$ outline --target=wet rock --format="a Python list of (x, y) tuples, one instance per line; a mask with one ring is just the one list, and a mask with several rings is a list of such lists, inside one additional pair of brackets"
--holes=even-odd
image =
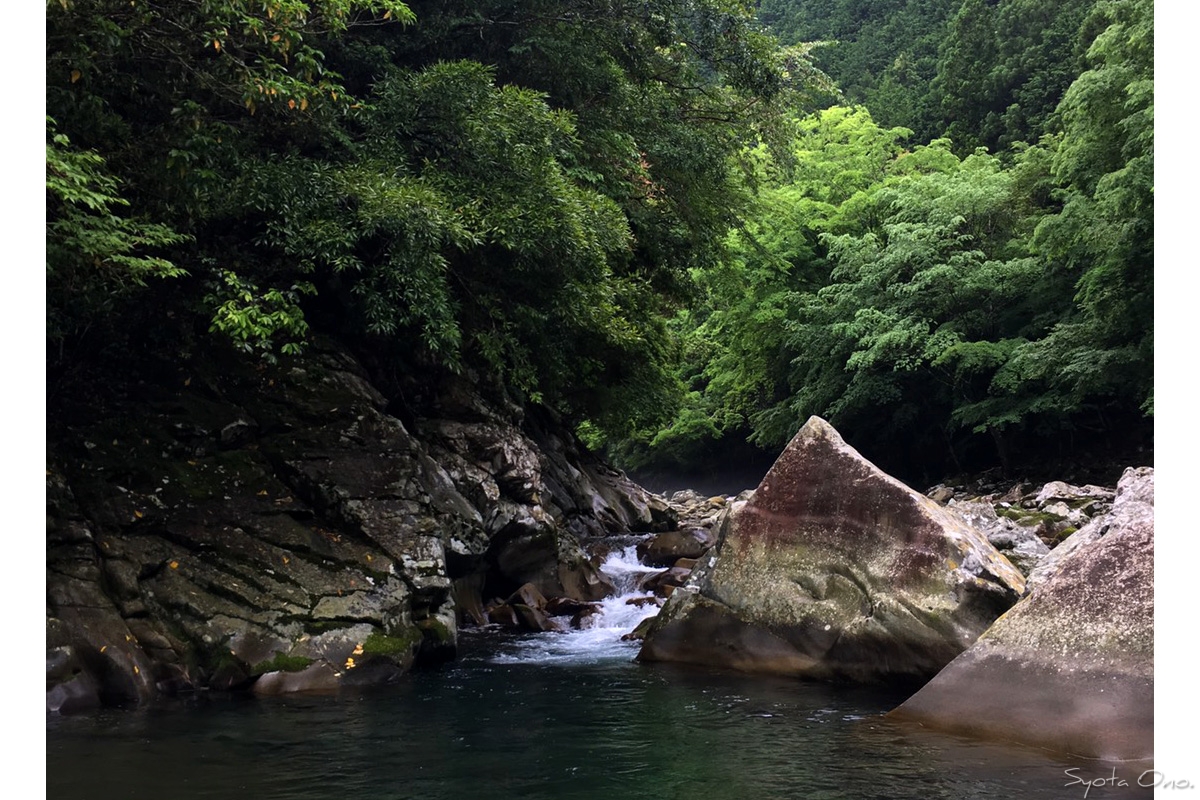
[(671, 567), (667, 570), (649, 575), (641, 583), (640, 588), (644, 591), (652, 592), (662, 597), (669, 597), (674, 590), (687, 582), (692, 572), (690, 568)]
[(648, 633), (638, 659), (645, 661), (680, 661), (812, 678), (869, 681), (894, 678), (927, 678), (968, 647), (989, 624), (1019, 598), (1025, 584), (1021, 574), (964, 520), (878, 470), (854, 450), (825, 422), (813, 416), (790, 443), (747, 503), (735, 505), (722, 530), (715, 554), (703, 560), (683, 588), (675, 590)]
[(631, 632), (622, 635), (621, 641), (640, 641), (644, 640), (655, 619), (651, 617), (641, 621)]
[(1094, 758), (1117, 760), (1150, 758), (1153, 754), (1153, 469), (1131, 467), (1122, 477), (1110, 515), (1093, 521), (1087, 535), (1072, 537), (1074, 545), (1052, 562), (1044, 561), (1032, 592), (891, 716), (954, 732), (1016, 742)]
[(646, 565), (665, 567), (671, 566), (681, 558), (698, 559), (715, 543), (715, 537), (704, 528), (695, 528), (687, 530), (678, 530), (661, 533), (649, 540), (638, 544), (637, 551), (639, 557)]
[[(340, 685), (392, 680), (419, 660), (433, 663), (454, 656), (459, 618), (484, 625), (483, 591), (502, 593), (531, 582), (544, 596), (571, 598), (577, 605), (561, 607), (563, 620), (587, 613), (583, 603), (610, 595), (612, 587), (583, 550), (577, 537), (617, 530), (664, 530), (674, 525), (674, 510), (587, 454), (551, 412), (521, 406), (462, 378), (434, 388), (418, 414), (380, 393), (359, 361), (335, 344), (318, 340), (303, 356), (272, 367), (221, 355), (147, 376), (111, 408), (80, 402), (70, 409), (71, 424), (52, 431), (47, 487), (47, 600), (57, 638), (46, 646), (71, 648), (83, 671), (47, 677), (48, 706), (61, 710), (91, 702), (137, 704), (166, 691), (260, 685), (259, 691), (318, 690), (335, 680)], [(529, 612), (507, 611), (513, 625), (544, 627), (535, 603)], [(296, 669), (267, 668), (285, 662)]]
[(556, 597), (547, 599), (544, 605), (545, 612), (551, 616), (576, 616), (585, 611), (594, 612), (598, 610), (598, 604), (579, 601), (571, 598)]
[(47, 711), (53, 713), (70, 714), (95, 708), (101, 706), (100, 686), (74, 648), (69, 645), (48, 648), (46, 673), (47, 685)]
[(298, 672), (274, 671), (262, 674), (253, 685), (253, 693), (261, 695), (276, 695), (298, 693), (307, 693), (326, 694), (335, 692), (340, 687), (339, 674), (335, 667), (326, 662), (312, 664)]

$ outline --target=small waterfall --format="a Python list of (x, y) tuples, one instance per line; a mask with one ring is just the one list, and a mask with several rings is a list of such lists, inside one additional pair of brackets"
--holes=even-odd
[[(643, 620), (658, 613), (659, 606), (651, 600), (654, 593), (637, 590), (641, 578), (661, 570), (639, 563), (635, 544), (613, 551), (599, 568), (616, 585), (617, 593), (599, 602), (599, 610), (583, 621), (582, 629), (563, 632), (529, 634), (511, 642), (502, 652), (490, 659), (493, 663), (588, 664), (614, 660), (627, 661), (635, 655), (640, 645), (632, 641), (622, 641), (621, 637), (630, 632)], [(639, 599), (648, 601), (640, 604), (630, 601)]]

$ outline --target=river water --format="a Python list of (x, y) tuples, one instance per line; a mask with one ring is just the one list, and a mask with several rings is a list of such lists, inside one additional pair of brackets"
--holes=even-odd
[(634, 662), (638, 644), (619, 639), (653, 609), (628, 605), (640, 568), (629, 550), (612, 555), (604, 569), (626, 587), (583, 632), (519, 635), (464, 631), (459, 660), (439, 670), (415, 673), (397, 685), (333, 696), (267, 698), (203, 697), (151, 709), (47, 718), (47, 797), (67, 799), (152, 798), (252, 798), (256, 800), (374, 799), (385, 800), (684, 798), (711, 800), (829, 799), (942, 800), (1150, 796), (1137, 788), (1140, 768), (1060, 758), (1040, 751), (978, 742), (892, 724), (881, 717), (906, 696), (895, 691), (845, 687)]

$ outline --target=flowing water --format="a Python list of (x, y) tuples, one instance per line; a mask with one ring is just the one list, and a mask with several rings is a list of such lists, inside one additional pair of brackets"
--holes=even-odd
[(647, 573), (628, 548), (609, 557), (604, 569), (623, 590), (581, 631), (519, 635), (464, 631), (460, 659), (439, 671), (415, 673), (397, 685), (327, 697), (241, 698), (218, 696), (136, 711), (113, 711), (47, 720), (47, 797), (98, 800), (113, 798), (252, 798), (256, 800), (455, 799), (693, 798), (728, 800), (785, 798), (919, 800), (1128, 797), (1149, 795), (1136, 787), (1141, 768), (1058, 758), (1039, 751), (977, 742), (895, 725), (881, 716), (905, 698), (895, 691), (844, 687), (633, 662), (639, 645), (619, 638), (656, 609), (625, 603), (636, 596), (637, 577)]

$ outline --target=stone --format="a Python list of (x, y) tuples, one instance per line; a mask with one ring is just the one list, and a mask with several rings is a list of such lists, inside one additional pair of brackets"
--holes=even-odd
[(930, 490), (926, 495), (935, 502), (944, 505), (954, 498), (954, 490), (949, 487), (939, 485)]
[(966, 522), (984, 534), (990, 544), (997, 548), (1027, 578), (1041, 560), (1050, 553), (1050, 549), (1038, 535), (1039, 527), (1022, 525), (1013, 519), (999, 516), (991, 503), (979, 501), (951, 501), (948, 507), (962, 516)]
[(678, 567), (672, 567), (664, 571), (652, 574), (643, 579), (640, 586), (641, 590), (652, 592), (664, 598), (672, 593), (674, 589), (684, 585), (690, 577), (692, 570)]
[(691, 530), (678, 530), (661, 533), (646, 542), (642, 542), (637, 545), (637, 552), (640, 559), (648, 566), (669, 567), (682, 558), (699, 559), (713, 544), (712, 537), (703, 529), (693, 529)]
[(1038, 567), (1044, 572), (1028, 596), (997, 621), (978, 641), (890, 715), (894, 718), (960, 734), (1010, 741), (1091, 758), (1110, 760), (1149, 759), (1153, 754), (1153, 564), (1154, 558), (1153, 469), (1129, 468), (1121, 478), (1112, 510), (1105, 519), (1091, 522), (1096, 527), (1056, 560)]
[(1126, 469), (1117, 487), (1116, 494), (1110, 513), (1098, 516), (1057, 545), (1037, 566), (1029, 575), (1026, 588), (1031, 591), (1057, 573), (1063, 563), (1080, 549), (1088, 546), (1101, 539), (1112, 530), (1114, 524), (1135, 515), (1149, 513), (1151, 517), (1150, 524), (1152, 529), (1154, 471), (1150, 466)]
[(298, 672), (274, 671), (262, 674), (253, 685), (253, 693), (261, 695), (275, 695), (299, 693), (328, 694), (336, 692), (340, 685), (338, 670), (326, 662), (317, 662)]
[(928, 679), (967, 647), (1002, 613), (1019, 599), (1025, 579), (984, 537), (958, 516), (879, 470), (848, 445), (827, 422), (812, 416), (790, 442), (748, 502), (734, 503), (714, 551), (670, 597), (648, 632), (638, 658), (642, 661), (677, 661), (816, 679), (863, 681)]
[[(418, 662), (435, 664), (455, 655), (459, 620), (487, 624), (483, 591), (505, 593), (530, 582), (545, 597), (564, 598), (558, 618), (579, 620), (614, 589), (583, 550), (578, 536), (674, 528), (675, 510), (586, 452), (567, 424), (547, 409), (511, 400), (501, 388), (459, 375), (428, 382), (429, 374), (399, 376), (400, 385), (372, 385), (390, 370), (373, 373), (341, 346), (317, 336), (303, 354), (273, 366), (212, 350), (196, 356), (181, 374), (131, 365), (129, 391), (112, 391), (109, 406), (64, 397), (53, 413), (65, 419), (47, 443), (47, 664), (64, 660), (53, 648), (69, 647), (82, 671), (47, 675), (47, 709), (63, 711), (94, 703), (132, 705), (151, 702), (157, 694), (260, 684), (259, 691), (328, 688), (330, 669), (340, 685), (390, 681)], [(306, 660), (315, 668), (306, 676), (258, 677), (279, 664)], [(533, 608), (523, 617), (508, 606), (512, 624), (542, 627), (546, 609)], [(373, 636), (386, 653), (354, 653)]]

